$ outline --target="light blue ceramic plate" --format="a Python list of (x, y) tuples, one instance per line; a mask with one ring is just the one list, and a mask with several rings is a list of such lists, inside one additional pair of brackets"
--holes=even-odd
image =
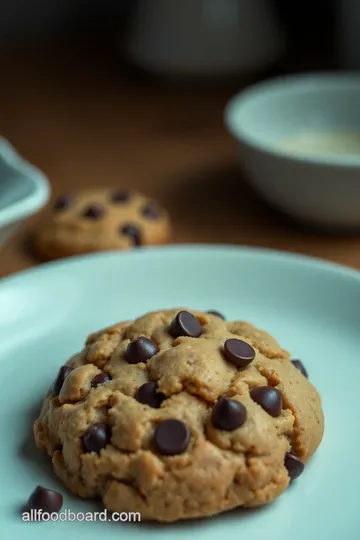
[[(44, 266), (0, 282), (0, 487), (0, 538), (21, 540), (78, 538), (89, 540), (108, 539), (145, 540), (186, 539), (195, 536), (204, 540), (218, 540), (225, 537), (237, 539), (266, 540), (358, 540), (360, 527), (359, 495), (360, 475), (358, 450), (360, 446), (359, 382), (360, 378), (360, 274), (342, 267), (298, 256), (245, 248), (186, 246), (144, 250), (123, 254), (105, 254), (74, 259)], [(136, 317), (149, 310), (184, 305), (202, 309), (218, 309), (230, 319), (246, 319), (274, 334), (295, 356), (302, 359), (322, 396), (326, 419), (325, 435), (321, 447), (297, 482), (273, 504), (256, 511), (237, 511), (212, 519), (171, 526), (128, 523), (78, 522), (22, 523), (19, 507), (38, 483), (64, 492), (64, 507), (74, 512), (99, 510), (96, 503), (79, 500), (69, 494), (53, 475), (48, 459), (35, 450), (32, 440), (32, 422), (39, 409), (39, 403), (64, 360), (81, 348), (87, 333), (119, 320)]]

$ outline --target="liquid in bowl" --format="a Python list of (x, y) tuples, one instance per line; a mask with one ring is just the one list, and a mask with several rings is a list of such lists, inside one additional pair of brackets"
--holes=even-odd
[(360, 131), (324, 131), (322, 132), (304, 132), (293, 135), (282, 140), (277, 145), (278, 148), (293, 155), (322, 156), (327, 157), (332, 156), (337, 157), (344, 156), (355, 157), (360, 156)]

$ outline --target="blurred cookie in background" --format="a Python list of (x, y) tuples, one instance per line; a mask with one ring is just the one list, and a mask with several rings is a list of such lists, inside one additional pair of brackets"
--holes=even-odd
[(125, 250), (141, 246), (165, 244), (171, 241), (172, 235), (172, 229), (169, 216), (165, 209), (156, 201), (137, 192), (124, 189), (108, 189), (100, 188), (60, 195), (56, 200), (50, 214), (40, 225), (34, 237), (34, 247), (37, 254), (42, 258), (48, 260), (101, 251), (118, 250)]

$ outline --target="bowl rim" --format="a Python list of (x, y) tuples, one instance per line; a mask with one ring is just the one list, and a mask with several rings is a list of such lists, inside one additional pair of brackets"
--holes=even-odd
[(340, 93), (345, 90), (352, 90), (360, 95), (360, 74), (345, 71), (343, 72), (314, 72), (310, 73), (282, 75), (256, 83), (246, 88), (235, 95), (228, 101), (224, 111), (224, 123), (230, 134), (241, 144), (272, 157), (282, 159), (286, 161), (316, 166), (340, 167), (350, 169), (360, 169), (360, 155), (335, 155), (308, 154), (304, 153), (298, 154), (264, 141), (249, 133), (248, 129), (240, 122), (233, 119), (240, 109), (244, 110), (248, 105), (256, 102), (259, 98), (263, 98), (267, 94), (270, 99), (273, 95), (289, 94), (296, 90), (305, 91), (310, 89), (321, 92), (336, 90)]
[(28, 194), (14, 201), (0, 210), (0, 227), (2, 228), (23, 220), (34, 214), (46, 204), (50, 196), (50, 186), (46, 177), (42, 172), (22, 158), (11, 144), (7, 140), (0, 136), (0, 159), (9, 170), (14, 170), (20, 174), (24, 182), (28, 183), (30, 187)]

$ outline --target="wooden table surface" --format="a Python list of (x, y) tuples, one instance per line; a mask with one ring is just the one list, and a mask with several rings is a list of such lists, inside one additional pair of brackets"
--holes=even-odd
[[(115, 58), (110, 58), (85, 47), (76, 49), (44, 47), (40, 50), (27, 49), (4, 54), (0, 62), (2, 77), (0, 88), (0, 131), (25, 157), (43, 170), (50, 180), (54, 196), (62, 192), (84, 187), (102, 185), (126, 185), (135, 187), (160, 200), (168, 207), (175, 225), (176, 242), (230, 243), (263, 246), (314, 255), (360, 268), (360, 238), (320, 236), (299, 230), (264, 204), (244, 183), (236, 163), (234, 142), (223, 127), (222, 114), (228, 98), (238, 90), (234, 84), (221, 87), (172, 85), (129, 74)], [(27, 248), (27, 239), (41, 218), (41, 214), (27, 222), (0, 252), (0, 277), (38, 264)]]

